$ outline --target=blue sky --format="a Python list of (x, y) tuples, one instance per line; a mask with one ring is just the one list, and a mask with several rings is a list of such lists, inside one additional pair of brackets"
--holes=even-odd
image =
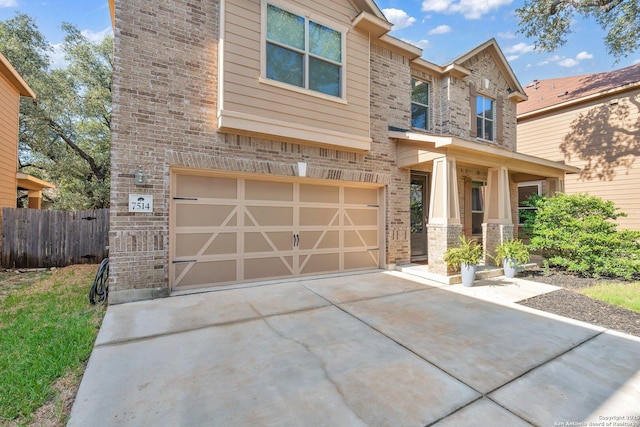
[[(624, 67), (640, 61), (640, 52), (633, 53), (616, 64), (613, 57), (608, 55), (602, 41), (604, 34), (595, 22), (576, 19), (573, 26), (574, 32), (569, 38), (567, 45), (552, 53), (540, 53), (533, 51), (533, 41), (517, 34), (517, 20), (513, 11), (522, 5), (525, 0), (376, 0), (377, 4), (395, 25), (392, 35), (423, 48), (423, 57), (427, 60), (442, 65), (493, 37), (497, 40), (520, 82), (524, 85), (534, 79), (543, 79), (605, 71)], [(98, 40), (111, 32), (107, 0), (0, 0), (0, 20), (11, 18), (18, 11), (31, 15), (47, 39), (54, 47), (62, 42), (63, 34), (59, 27), (62, 22), (69, 22), (75, 25), (91, 39)], [(62, 61), (59, 55), (53, 62)]]

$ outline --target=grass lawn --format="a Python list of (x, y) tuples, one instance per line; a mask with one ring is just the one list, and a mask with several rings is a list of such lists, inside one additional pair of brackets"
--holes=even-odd
[[(85, 363), (90, 354), (105, 311), (104, 307), (96, 307), (89, 303), (88, 292), (98, 265), (77, 265), (46, 272), (27, 273), (3, 272), (0, 276), (0, 367), (0, 425), (26, 425), (30, 423), (42, 424), (44, 420), (38, 418), (45, 417), (49, 423), (53, 417), (55, 425), (65, 425), (69, 408), (64, 408), (64, 399), (60, 395), (63, 390), (75, 389), (81, 378)], [(42, 414), (41, 407), (47, 407), (46, 414)]]
[(600, 283), (591, 287), (581, 290), (582, 293), (592, 298), (596, 299), (618, 306), (640, 313), (640, 282), (623, 282), (619, 283)]

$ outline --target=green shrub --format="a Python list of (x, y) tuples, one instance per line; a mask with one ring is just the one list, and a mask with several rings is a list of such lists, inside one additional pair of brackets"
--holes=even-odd
[(531, 232), (531, 249), (540, 250), (552, 266), (560, 267), (585, 276), (605, 276), (631, 278), (640, 273), (640, 232), (627, 230), (618, 230), (613, 220), (626, 215), (618, 210), (612, 201), (605, 201), (600, 198), (586, 194), (577, 194), (573, 195), (559, 194), (550, 198), (540, 198), (534, 202), (537, 209), (535, 216), (527, 225)]
[(530, 259), (530, 254), (527, 245), (522, 242), (522, 240), (516, 239), (506, 240), (495, 248), (496, 255), (494, 259), (497, 265), (501, 265), (503, 260), (507, 259), (514, 268), (518, 266), (526, 264)]
[(444, 260), (448, 267), (452, 268), (459, 272), (461, 264), (472, 264), (477, 265), (482, 258), (483, 252), (483, 247), (474, 239), (467, 239), (463, 234), (460, 238), (460, 245), (455, 247), (451, 247), (447, 249), (444, 256)]

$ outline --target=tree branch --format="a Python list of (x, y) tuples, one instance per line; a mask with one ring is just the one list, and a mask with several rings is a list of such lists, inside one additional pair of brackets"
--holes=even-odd
[(64, 132), (64, 131), (60, 125), (56, 123), (53, 119), (47, 117), (47, 123), (49, 127), (72, 149), (82, 158), (88, 163), (93, 173), (99, 180), (103, 181), (105, 177), (102, 169), (98, 167), (94, 159), (90, 156), (69, 138)]

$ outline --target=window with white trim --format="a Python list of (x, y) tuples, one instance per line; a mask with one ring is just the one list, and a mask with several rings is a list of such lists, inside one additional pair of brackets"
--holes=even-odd
[(486, 140), (491, 141), (495, 141), (495, 132), (494, 128), (495, 114), (495, 104), (494, 100), (478, 94), (476, 97), (477, 137)]
[(343, 33), (307, 18), (290, 12), (272, 4), (267, 4), (266, 59), (266, 78), (306, 89), (337, 97), (343, 97), (342, 79), (343, 68)]
[(411, 126), (414, 128), (429, 130), (429, 111), (430, 89), (429, 83), (412, 77), (411, 82), (412, 87), (411, 104)]

